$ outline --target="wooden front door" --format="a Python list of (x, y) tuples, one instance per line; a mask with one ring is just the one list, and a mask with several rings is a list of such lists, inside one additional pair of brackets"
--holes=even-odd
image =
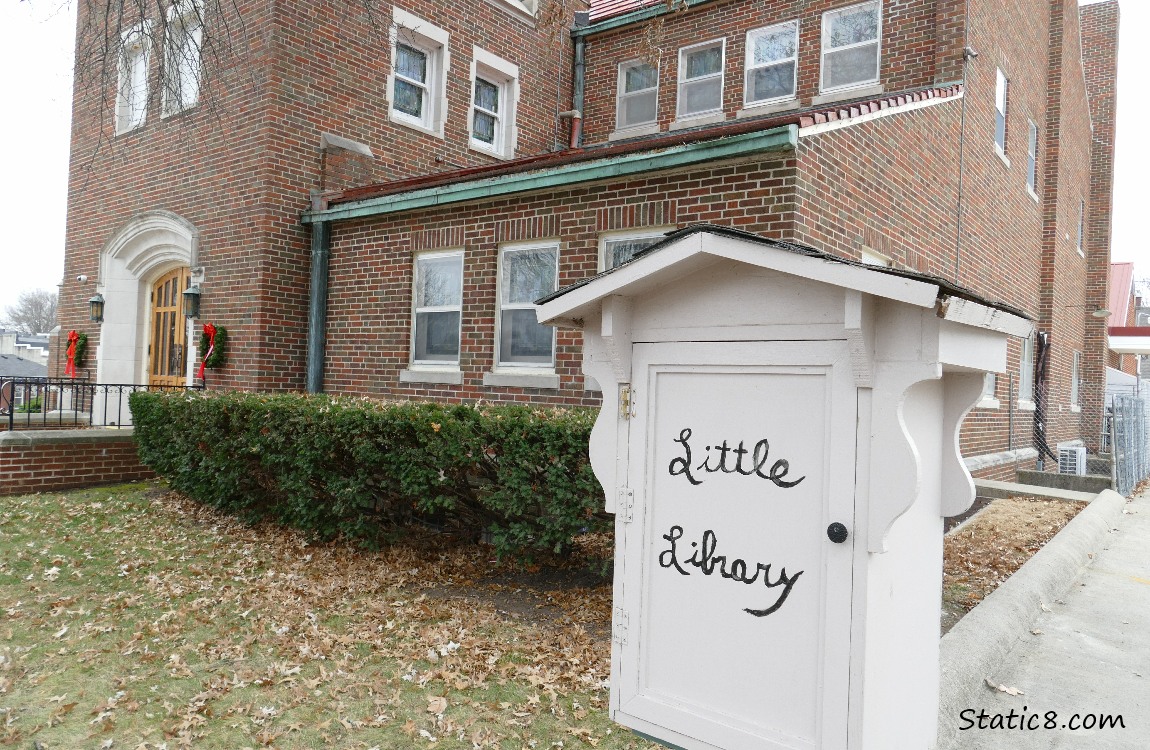
[(152, 318), (149, 350), (149, 385), (177, 386), (186, 384), (187, 349), (186, 344), (186, 324), (183, 307), (183, 293), (190, 283), (190, 268), (180, 268), (166, 274), (157, 280), (151, 291)]

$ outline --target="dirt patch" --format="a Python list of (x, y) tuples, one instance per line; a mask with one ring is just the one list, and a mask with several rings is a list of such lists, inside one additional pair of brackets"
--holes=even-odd
[(943, 635), (964, 615), (998, 587), (1063, 528), (1088, 503), (1018, 497), (994, 501), (968, 523), (947, 536), (944, 543), (944, 565), (942, 629)]

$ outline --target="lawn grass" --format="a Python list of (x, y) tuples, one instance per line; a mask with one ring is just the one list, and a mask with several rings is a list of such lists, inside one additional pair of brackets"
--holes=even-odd
[(338, 544), (313, 545), (297, 533), (271, 527), (250, 528), (189, 502), (155, 483), (0, 500), (0, 745), (48, 750), (196, 748), (498, 748), (502, 750), (594, 747), (615, 750), (653, 748), (607, 718), (609, 587), (545, 592), (549, 617), (511, 617), (501, 611), (484, 578), (515, 574), (512, 566), (491, 561), (488, 547), (454, 544), (446, 536), (420, 538), (374, 553)]

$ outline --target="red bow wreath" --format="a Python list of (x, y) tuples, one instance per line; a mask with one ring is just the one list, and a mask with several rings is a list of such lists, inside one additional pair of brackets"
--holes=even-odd
[(202, 380), (205, 376), (205, 370), (208, 359), (213, 355), (215, 348), (215, 344), (217, 331), (215, 325), (208, 323), (203, 326), (203, 333), (208, 337), (209, 345), (207, 350), (200, 365), (197, 377)]
[(68, 336), (67, 361), (65, 371), (65, 375), (75, 378), (77, 374), (75, 359), (77, 346), (79, 340), (79, 335), (76, 330), (71, 330)]

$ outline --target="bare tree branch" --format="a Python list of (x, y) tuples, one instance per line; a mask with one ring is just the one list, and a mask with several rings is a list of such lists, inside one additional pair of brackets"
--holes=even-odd
[(20, 333), (30, 335), (49, 332), (56, 326), (57, 293), (43, 289), (21, 292), (15, 304), (6, 308), (2, 322), (3, 326), (14, 329)]

